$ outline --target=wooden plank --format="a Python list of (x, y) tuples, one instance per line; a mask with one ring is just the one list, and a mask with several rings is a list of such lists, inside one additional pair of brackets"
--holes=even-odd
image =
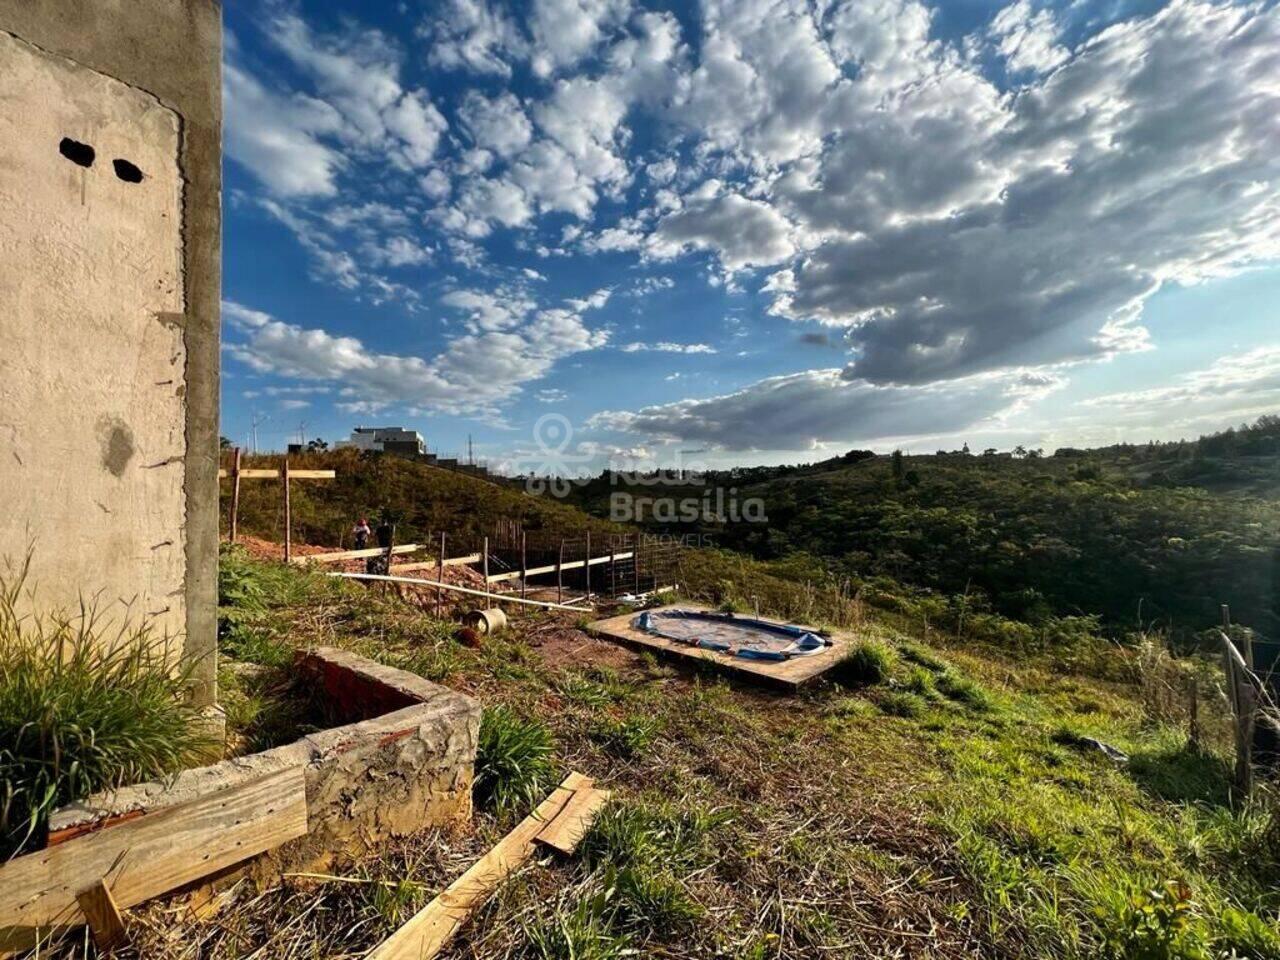
[[(607, 563), (612, 559), (621, 560), (629, 559), (634, 555), (630, 552), (616, 554), (613, 558), (606, 555), (586, 561), (581, 560), (560, 564), (553, 564), (540, 567), (530, 568), (523, 574), (528, 577), (555, 572), (559, 570), (580, 569), (588, 564), (595, 565)], [(494, 583), (515, 579), (521, 577), (521, 572), (517, 570), (491, 575), (486, 582)]]
[(108, 888), (101, 879), (77, 894), (77, 902), (87, 921), (99, 951), (107, 952), (127, 942), (128, 937), (123, 917)]
[(529, 859), (534, 851), (536, 838), (543, 828), (557, 816), (578, 790), (585, 786), (589, 790), (591, 780), (573, 772), (528, 816), (497, 844), (404, 925), (366, 956), (366, 960), (430, 960), (438, 955), (479, 906), (513, 873)]
[(558, 816), (545, 826), (536, 839), (540, 842), (566, 855), (573, 854), (599, 812), (606, 805), (611, 795), (609, 791), (592, 787), (577, 790)]
[[(291, 562), (298, 564), (309, 563), (327, 563), (387, 555), (387, 549), (380, 547), (308, 555), (295, 557)], [(411, 553), (426, 548), (415, 543), (392, 547), (390, 552), (394, 555)]]
[(107, 883), (119, 908), (125, 909), (238, 863), (308, 832), (303, 768), (293, 767), (204, 796), (191, 802), (141, 816), (0, 864), (0, 952), (29, 948), (39, 936), (86, 923), (77, 895), (98, 880)]
[[(280, 470), (261, 468), (247, 468), (239, 470), (240, 478), (245, 479), (278, 479), (282, 475)], [(331, 470), (290, 470), (290, 479), (336, 479), (336, 471)], [(226, 479), (230, 475), (226, 469), (220, 469), (218, 473), (219, 479)]]
[(394, 574), (409, 572), (426, 569), (434, 569), (438, 571), (440, 567), (464, 566), (479, 562), (481, 558), (480, 554), (476, 553), (452, 558), (447, 558), (442, 562), (434, 560), (395, 565), (390, 568), (390, 572)]

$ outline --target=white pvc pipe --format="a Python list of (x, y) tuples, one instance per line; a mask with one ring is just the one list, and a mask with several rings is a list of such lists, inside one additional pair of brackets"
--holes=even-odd
[(403, 583), (453, 591), (486, 598), (491, 600), (529, 605), (549, 609), (560, 609), (581, 612), (584, 608), (549, 602), (538, 601), (487, 592), (436, 581), (386, 575), (332, 572), (326, 575), (330, 577), (386, 582)]

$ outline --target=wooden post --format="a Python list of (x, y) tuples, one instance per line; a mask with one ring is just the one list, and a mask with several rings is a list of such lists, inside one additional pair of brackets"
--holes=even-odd
[(238, 523), (238, 512), (240, 485), (240, 474), (242, 453), (241, 448), (235, 447), (233, 454), (233, 459), (231, 475), (231, 494), (229, 524), (229, 542), (233, 544), (237, 541)]
[[(444, 565), (446, 545), (446, 533), (442, 530), (440, 534), (439, 549), (437, 568), (437, 581), (443, 585), (444, 571)], [(436, 594), (436, 617), (441, 618), (444, 589), (437, 589)]]
[(564, 538), (561, 538), (559, 544), (558, 558), (556, 567), (557, 579), (557, 603), (562, 602), (563, 596), (563, 572), (564, 550)]
[(108, 952), (126, 943), (128, 938), (124, 920), (118, 907), (104, 881), (99, 880), (77, 895), (77, 901), (86, 918), (98, 949), (104, 952)]
[(637, 598), (640, 594), (640, 552), (641, 536), (638, 532), (635, 536), (635, 541), (632, 553), (633, 553), (634, 593)]
[(586, 556), (584, 568), (585, 570), (585, 585), (586, 597), (589, 602), (591, 595), (591, 538), (589, 529), (586, 534)]
[(284, 558), (286, 563), (291, 561), (291, 513), (289, 467), (287, 455), (283, 460), (281, 476), (282, 480), (284, 503), (284, 529), (285, 533), (284, 544)]
[(489, 589), (488, 585), (489, 569), (489, 539), (486, 535), (483, 540), (482, 560), (483, 566), (483, 574), (486, 584), (486, 594)]
[(1200, 747), (1199, 703), (1198, 678), (1192, 676), (1189, 691), (1189, 735), (1188, 744), (1191, 749), (1198, 752)]
[(611, 536), (610, 543), (609, 568), (610, 572), (610, 592), (611, 596), (616, 597), (617, 592), (616, 579), (616, 563), (615, 556), (616, 552), (614, 543)]
[(526, 581), (527, 573), (527, 539), (525, 531), (521, 527), (520, 534), (520, 552), (521, 574), (521, 597), (526, 596), (527, 590), (527, 585)]

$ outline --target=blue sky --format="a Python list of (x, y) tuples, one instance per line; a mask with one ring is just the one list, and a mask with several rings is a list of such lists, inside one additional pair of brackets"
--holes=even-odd
[[(268, 0), (226, 6), (223, 434), (243, 443), (256, 413), (264, 450), (305, 434), (339, 440), (357, 423), (416, 426), (436, 451), (461, 452), (472, 435), (478, 456), (513, 470), (671, 460), (682, 449), (714, 464), (815, 460), (851, 448), (1045, 447), (1191, 436), (1280, 409), (1280, 16), (1274, 3), (921, 3), (914, 0), (706, 0), (681, 4), (615, 0), (442, 0), (377, 4)], [(559, 452), (540, 447), (538, 421), (573, 431)]]

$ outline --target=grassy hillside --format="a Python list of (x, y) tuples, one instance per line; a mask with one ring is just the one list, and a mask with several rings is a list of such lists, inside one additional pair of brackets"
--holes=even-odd
[[(589, 526), (601, 535), (619, 529), (614, 525), (591, 518), (575, 508), (551, 500), (529, 496), (516, 486), (502, 485), (395, 457), (345, 450), (294, 457), (290, 462), (297, 469), (334, 469), (338, 476), (332, 481), (298, 481), (291, 484), (291, 505), (294, 536), (297, 541), (335, 547), (350, 547), (350, 529), (361, 515), (374, 523), (385, 508), (396, 518), (398, 542), (422, 541), (444, 529), (458, 543), (476, 544), (482, 536), (491, 534), (499, 520), (521, 520), (529, 530), (552, 530), (567, 536), (581, 536)], [(283, 509), (280, 483), (245, 479), (240, 494), (240, 528), (247, 533), (277, 541), (282, 538)], [(242, 466), (279, 468), (281, 459), (277, 454), (245, 458)], [(222, 526), (225, 535), (231, 483), (222, 481)]]
[[(1185, 641), (1220, 621), (1219, 604), (1229, 603), (1234, 619), (1270, 637), (1280, 638), (1280, 500), (1220, 490), (1274, 486), (1276, 424), (1267, 420), (1252, 439), (1150, 447), (1061, 452), (1049, 457), (945, 453), (929, 456), (877, 456), (859, 453), (807, 467), (758, 469), (707, 477), (705, 483), (763, 500), (769, 523), (648, 524), (651, 528), (706, 534), (721, 546), (771, 560), (791, 557), (793, 562), (872, 589), (887, 579), (930, 591), (947, 600), (946, 616), (954, 623), (971, 613), (995, 612), (1034, 627), (1061, 617), (1097, 616), (1113, 634), (1157, 622)], [(608, 516), (610, 495), (628, 489), (608, 476), (581, 490), (576, 501), (591, 512)], [(705, 486), (632, 488), (637, 496), (702, 497)], [(1216, 478), (1214, 488), (1175, 485), (1195, 476)]]
[[(487, 709), (477, 770), (483, 784), (474, 835), (427, 832), (391, 845), (333, 878), (293, 877), (266, 891), (240, 889), (216, 917), (173, 928), (161, 903), (140, 917), (141, 955), (154, 957), (359, 956), (482, 854), (529, 806), (524, 794), (542, 795), (567, 769), (581, 770), (612, 790), (616, 798), (575, 859), (551, 859), (523, 871), (483, 909), (444, 956), (451, 958), (801, 958), (829, 956), (1170, 958), (1280, 958), (1280, 817), (1264, 795), (1251, 806), (1230, 804), (1220, 698), (1205, 696), (1200, 748), (1187, 747), (1185, 711), (1161, 693), (1181, 668), (1151, 644), (1138, 662), (1114, 650), (1116, 680), (1098, 680), (1037, 656), (1010, 657), (946, 639), (895, 613), (858, 611), (859, 656), (836, 684), (786, 698), (679, 670), (587, 636), (571, 617), (527, 616), (474, 650), (450, 639), (453, 629), (393, 595), (235, 556), (224, 564), (222, 594), (239, 635), (238, 656), (286, 672), (290, 647), (336, 643), (479, 697)], [(229, 660), (223, 669), (230, 720), (243, 731), (273, 720)], [(753, 592), (776, 582), (753, 560), (720, 556), (710, 579)], [(1128, 764), (1115, 764), (1088, 745), (1093, 736), (1129, 753)], [(813, 587), (813, 603), (833, 611), (846, 601)]]

